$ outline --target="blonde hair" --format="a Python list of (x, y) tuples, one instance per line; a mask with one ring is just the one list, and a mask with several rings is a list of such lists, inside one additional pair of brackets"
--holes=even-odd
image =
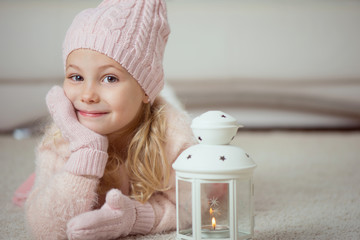
[[(166, 133), (166, 121), (164, 111), (164, 106), (159, 105), (155, 101), (153, 105), (147, 104), (143, 104), (138, 115), (128, 129), (124, 132), (118, 133), (115, 138), (110, 141), (109, 150), (109, 158), (101, 184), (98, 193), (105, 194), (114, 184), (120, 165), (123, 163), (129, 177), (130, 185), (130, 197), (144, 203), (149, 199), (154, 192), (161, 191), (165, 191), (169, 189), (168, 184), (170, 173), (170, 165), (167, 160), (164, 148)], [(124, 135), (129, 135), (131, 136), (125, 152), (119, 148), (119, 142)]]

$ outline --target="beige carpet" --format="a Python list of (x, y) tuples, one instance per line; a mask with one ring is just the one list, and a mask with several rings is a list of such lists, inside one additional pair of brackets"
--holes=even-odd
[[(251, 155), (259, 166), (255, 171), (255, 223), (255, 239), (259, 240), (292, 239), (360, 239), (360, 132), (241, 132), (233, 142), (242, 147)], [(12, 193), (21, 182), (34, 170), (34, 147), (38, 139), (30, 139), (18, 141), (8, 136), (0, 136), (1, 192), (0, 239), (30, 239), (25, 232), (22, 209), (16, 207), (11, 204)], [(127, 240), (132, 239), (175, 239), (175, 232), (167, 234), (126, 238)]]

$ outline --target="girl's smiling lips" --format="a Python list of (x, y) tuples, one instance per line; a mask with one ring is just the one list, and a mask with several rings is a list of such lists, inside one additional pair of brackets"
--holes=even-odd
[(97, 111), (93, 111), (81, 110), (77, 109), (77, 111), (81, 116), (88, 117), (100, 117), (104, 115), (108, 114), (108, 112)]

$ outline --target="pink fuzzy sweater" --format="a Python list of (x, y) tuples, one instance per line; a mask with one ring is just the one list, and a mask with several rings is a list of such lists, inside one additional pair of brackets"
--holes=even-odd
[[(97, 189), (99, 185), (100, 179), (94, 176), (88, 176), (76, 175), (65, 170), (64, 165), (67, 161), (70, 155), (68, 144), (63, 138), (59, 137), (54, 139), (54, 135), (58, 130), (54, 124), (46, 133), (37, 150), (36, 171), (36, 176), (35, 183), (25, 205), (27, 226), (32, 235), (38, 239), (66, 239), (66, 224), (73, 217), (85, 212), (93, 210), (99, 204), (98, 201)], [(195, 143), (194, 137), (190, 128), (189, 119), (185, 113), (178, 110), (168, 104), (164, 100), (160, 99), (154, 104), (165, 104), (165, 109), (167, 120), (167, 138), (165, 148), (168, 160), (171, 165), (174, 162), (179, 154), (184, 150)], [(175, 173), (172, 169), (170, 180), (171, 189), (165, 192), (160, 192), (153, 194), (149, 201), (154, 211), (155, 217), (155, 222), (152, 228), (151, 233), (161, 232), (176, 229), (176, 224)], [(129, 185), (127, 173), (124, 167), (121, 166), (119, 173), (122, 183), (118, 188), (125, 194), (129, 194)], [(146, 224), (146, 217), (144, 216), (138, 224)]]

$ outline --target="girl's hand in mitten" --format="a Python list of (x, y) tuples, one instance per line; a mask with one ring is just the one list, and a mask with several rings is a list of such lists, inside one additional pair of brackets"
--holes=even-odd
[(51, 115), (55, 123), (59, 128), (64, 138), (69, 141), (70, 149), (72, 153), (64, 168), (75, 174), (84, 175), (94, 175), (100, 177), (102, 177), (108, 156), (107, 154), (108, 142), (108, 138), (96, 133), (82, 125), (77, 119), (74, 107), (70, 101), (66, 96), (62, 88), (58, 86), (54, 86), (48, 93), (46, 97), (46, 102)]
[(62, 88), (58, 86), (55, 86), (51, 88), (46, 97), (46, 102), (51, 115), (55, 123), (60, 129), (64, 138), (66, 138), (70, 143), (71, 151), (75, 151), (81, 148), (92, 148), (103, 151), (107, 151), (108, 143), (107, 137), (101, 135), (96, 133), (82, 125), (78, 120), (73, 106), (69, 99), (66, 97), (64, 92)]
[(112, 189), (107, 193), (106, 202), (100, 209), (88, 212), (86, 212), (75, 217), (70, 220), (67, 225), (67, 235), (70, 240), (82, 240), (112, 239), (122, 237), (131, 234), (144, 234), (149, 233), (153, 226), (154, 222), (154, 211), (149, 203), (142, 204), (122, 194), (120, 190)]

